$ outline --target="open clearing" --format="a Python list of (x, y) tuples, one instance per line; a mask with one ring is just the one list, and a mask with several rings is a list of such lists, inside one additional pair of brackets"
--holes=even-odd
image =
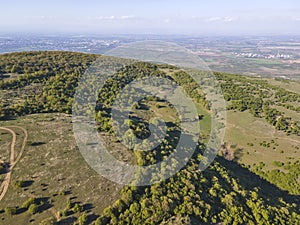
[[(0, 203), (0, 224), (37, 224), (42, 220), (46, 218), (58, 216), (58, 212), (64, 210), (69, 199), (72, 204), (79, 203), (87, 213), (89, 217), (94, 217), (101, 214), (102, 210), (114, 202), (119, 196), (122, 187), (111, 182), (102, 177), (89, 167), (82, 157), (76, 146), (75, 140), (73, 136), (71, 119), (69, 116), (60, 114), (41, 114), (21, 117), (14, 120), (0, 122), (0, 127), (7, 127), (17, 134), (21, 132), (20, 128), (11, 126), (23, 125), (21, 126), (28, 131), (28, 140), (22, 158), (16, 157), (14, 163), (14, 168), (11, 174), (7, 192)], [(47, 207), (41, 212), (32, 215), (27, 212), (23, 212), (20, 207), (30, 197), (38, 199), (43, 199), (47, 201)], [(7, 135), (8, 130), (1, 130), (0, 146), (7, 146), (12, 142), (12, 138)], [(75, 213), (61, 219), (62, 224), (72, 224), (80, 214)], [(12, 217), (8, 216), (1, 210), (6, 207), (17, 207), (17, 215)], [(23, 181), (25, 184), (22, 188), (15, 185), (16, 181)], [(22, 143), (16, 143), (19, 154)], [(25, 139), (25, 135), (18, 134)]]
[[(266, 165), (265, 169), (273, 169), (277, 168), (272, 164), (275, 160), (282, 162), (294, 161), (300, 158), (300, 150), (298, 149), (300, 145), (300, 137), (295, 135), (288, 136), (283, 132), (275, 130), (275, 128), (267, 123), (264, 119), (259, 118), (255, 118), (248, 112), (239, 112), (227, 111), (227, 125), (225, 141), (232, 145), (237, 154), (238, 160), (241, 163), (252, 166), (260, 162), (264, 162)], [(260, 144), (264, 142), (270, 143), (270, 147), (265, 147)]]

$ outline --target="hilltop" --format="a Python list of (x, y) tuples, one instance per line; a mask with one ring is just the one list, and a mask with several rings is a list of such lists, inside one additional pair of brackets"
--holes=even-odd
[[(72, 122), (70, 117), (76, 88), (82, 75), (97, 58), (110, 63), (111, 58), (99, 55), (67, 52), (48, 52), (41, 51), (6, 54), (0, 55), (0, 127), (7, 127), (17, 125), (23, 127), (28, 133), (27, 144), (20, 160), (13, 170), (8, 192), (0, 203), (1, 212), (0, 216), (5, 223), (10, 224), (16, 221), (20, 224), (70, 224), (75, 222), (79, 224), (261, 224), (297, 224), (300, 220), (300, 186), (299, 182), (300, 160), (299, 154), (300, 138), (300, 104), (299, 83), (292, 81), (251, 77), (218, 72), (214, 73), (222, 88), (227, 107), (226, 137), (218, 156), (212, 165), (202, 173), (197, 168), (211, 130), (211, 111), (207, 100), (203, 92), (187, 73), (173, 66), (137, 62), (120, 69), (104, 87), (100, 94), (95, 113), (98, 132), (105, 137), (108, 147), (118, 159), (143, 166), (160, 162), (175, 149), (180, 128), (176, 111), (169, 103), (155, 97), (146, 98), (134, 107), (130, 120), (130, 126), (134, 133), (142, 138), (149, 136), (149, 118), (157, 116), (167, 122), (168, 134), (163, 143), (153, 151), (144, 152), (128, 150), (116, 140), (111, 121), (111, 108), (118, 91), (134, 79), (148, 75), (170, 79), (182, 86), (194, 101), (200, 117), (201, 141), (192, 157), (184, 167), (172, 177), (162, 182), (151, 186), (139, 187), (121, 186), (105, 179), (89, 167), (76, 146), (72, 130)], [(7, 155), (11, 141), (10, 133), (1, 130), (0, 137), (2, 163), (9, 163)], [(20, 149), (24, 134), (17, 128), (13, 128), (17, 138), (16, 149)], [(2, 180), (7, 171), (4, 164), (1, 175)]]

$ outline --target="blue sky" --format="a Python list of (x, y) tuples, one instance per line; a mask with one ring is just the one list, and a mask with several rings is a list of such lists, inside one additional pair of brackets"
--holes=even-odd
[(50, 33), (61, 32), (86, 33), (143, 34), (147, 33), (156, 34), (224, 34), (228, 35), (245, 34), (300, 34), (300, 0), (256, 0), (252, 1), (232, 0), (149, 0), (84, 0), (80, 1), (72, 0), (51, 0), (53, 1), (16, 0), (4, 1), (0, 0), (0, 32), (42, 32)]

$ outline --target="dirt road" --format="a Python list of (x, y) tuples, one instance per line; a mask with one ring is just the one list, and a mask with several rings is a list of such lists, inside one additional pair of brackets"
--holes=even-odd
[[(0, 127), (0, 130), (3, 130), (11, 134), (12, 136), (10, 152), (10, 159), (8, 171), (5, 176), (4, 180), (0, 186), (0, 190), (1, 192), (0, 197), (0, 201), (2, 200), (6, 193), (8, 189), (10, 182), (11, 178), (11, 174), (13, 169), (16, 164), (21, 158), (24, 151), (28, 136), (27, 130), (22, 127), (16, 126), (11, 126), (7, 127)], [(20, 129), (23, 131), (24, 135), (24, 137), (22, 145), (18, 155), (16, 159), (15, 158), (15, 149), (17, 137), (16, 132), (12, 129), (10, 128), (15, 128)]]

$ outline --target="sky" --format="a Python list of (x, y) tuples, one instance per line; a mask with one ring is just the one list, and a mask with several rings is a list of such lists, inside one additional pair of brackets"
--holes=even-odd
[(0, 0), (0, 32), (50, 33), (78, 33), (83, 34), (87, 33), (104, 34), (170, 34), (229, 35), (233, 35), (246, 34), (244, 35), (269, 34), (283, 35), (290, 34), (300, 34), (300, 0), (254, 0), (250, 1), (236, 0), (123, 0), (53, 0), (49, 1), (19, 0)]

